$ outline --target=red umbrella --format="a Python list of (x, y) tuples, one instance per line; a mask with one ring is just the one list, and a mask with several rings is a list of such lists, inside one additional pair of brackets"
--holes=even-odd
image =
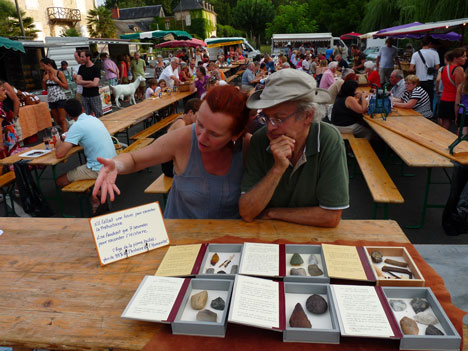
[(347, 39), (355, 39), (360, 37), (361, 35), (360, 33), (352, 32), (348, 33), (347, 33), (340, 36), (340, 39), (344, 40)]
[(156, 44), (156, 48), (166, 48), (187, 47), (192, 47), (207, 46), (205, 42), (201, 40), (194, 38), (190, 40), (176, 40), (164, 42), (157, 45)]

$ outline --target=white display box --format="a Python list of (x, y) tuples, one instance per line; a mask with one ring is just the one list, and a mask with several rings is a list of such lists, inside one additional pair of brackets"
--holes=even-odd
[[(285, 307), (286, 327), (283, 333), (283, 342), (300, 342), (319, 343), (338, 344), (340, 341), (340, 331), (336, 315), (336, 311), (331, 296), (330, 286), (327, 284), (321, 284), (299, 283), (288, 282), (284, 284), (285, 302)], [(289, 319), (297, 302), (301, 304), (308, 318), (312, 325), (312, 328), (293, 328), (289, 326)], [(320, 315), (310, 313), (306, 308), (306, 299), (313, 294), (321, 295), (328, 303), (328, 309), (324, 314)]]
[(431, 311), (440, 323), (434, 325), (446, 335), (425, 335), (426, 325), (418, 323), (419, 335), (405, 335), (402, 331), (403, 336), (400, 342), (400, 350), (460, 350), (461, 338), (446, 314), (430, 288), (424, 287), (383, 287), (382, 289), (386, 297), (389, 301), (393, 299), (403, 300), (407, 304), (407, 308), (403, 311), (399, 312), (392, 311), (399, 325), (399, 320), (405, 316), (410, 318), (414, 318), (415, 312), (410, 304), (410, 300), (414, 298), (423, 298), (427, 300), (430, 306), (426, 311)]
[[(231, 269), (236, 265), (238, 271), (242, 254), (243, 244), (209, 244), (206, 251), (198, 272), (197, 277), (205, 279), (235, 279), (235, 273), (231, 273)], [(218, 262), (214, 265), (210, 263), (212, 258), (215, 253), (218, 254), (219, 258)], [(230, 263), (225, 267), (221, 267), (219, 266), (226, 262), (230, 259)], [(214, 269), (214, 273), (206, 273), (209, 268)], [(222, 270), (227, 273), (225, 274), (217, 273)]]
[[(307, 245), (289, 244), (285, 244), (285, 268), (286, 274), (284, 278), (284, 282), (293, 282), (316, 283), (329, 283), (330, 279), (328, 276), (327, 268), (323, 254), (321, 245)], [(310, 276), (308, 272), (309, 260), (311, 255), (315, 256), (318, 262), (318, 266), (323, 272), (323, 274), (319, 276)], [(300, 254), (304, 262), (301, 266), (293, 266), (289, 263), (294, 253)], [(303, 268), (306, 272), (307, 276), (299, 276), (291, 275), (290, 272), (291, 268)]]
[[(224, 337), (226, 332), (228, 309), (232, 292), (233, 281), (225, 279), (221, 280), (217, 279), (201, 279), (195, 278), (191, 279), (173, 322), (171, 324), (173, 334), (193, 335), (200, 336)], [(208, 297), (206, 305), (204, 308), (217, 314), (217, 322), (211, 322), (197, 321), (196, 316), (199, 311), (192, 309), (190, 300), (193, 295), (204, 290), (208, 291)], [(225, 302), (225, 307), (223, 311), (214, 309), (210, 306), (211, 301), (220, 296)]]

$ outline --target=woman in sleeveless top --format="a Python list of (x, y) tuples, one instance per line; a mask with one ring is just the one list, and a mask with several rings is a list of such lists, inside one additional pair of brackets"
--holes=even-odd
[(460, 48), (451, 51), (446, 54), (446, 61), (452, 63), (447, 65), (441, 70), (441, 77), (444, 88), (440, 99), (438, 122), (443, 128), (450, 129), (451, 121), (455, 119), (455, 102), (458, 86), (464, 81), (464, 74), (462, 66), (463, 66), (467, 58), (464, 50)]
[(465, 78), (463, 82), (459, 85), (457, 89), (457, 93), (455, 103), (456, 109), (455, 107), (455, 112), (457, 124), (460, 124), (460, 119), (463, 113), (464, 113), (463, 109), (458, 104), (463, 104), (466, 110), (465, 121), (465, 126), (462, 133), (466, 134), (468, 131), (468, 68), (464, 73)]
[(247, 95), (232, 86), (216, 86), (209, 90), (199, 109), (196, 123), (176, 130), (160, 137), (150, 145), (138, 151), (126, 154), (122, 153), (113, 159), (98, 159), (103, 165), (97, 180), (93, 196), (101, 189), (101, 202), (104, 203), (108, 193), (111, 201), (114, 201), (114, 192), (121, 194), (114, 181), (118, 174), (128, 174), (154, 165), (173, 160), (175, 175), (164, 214), (165, 218), (207, 218), (216, 219), (239, 218), (238, 202), (240, 195), (240, 187), (243, 171), (243, 159), (247, 149), (250, 135), (245, 134), (249, 116), (246, 105)]
[(57, 69), (54, 61), (48, 58), (42, 58), (40, 62), (40, 67), (44, 72), (42, 80), (43, 89), (48, 91), (48, 102), (51, 113), (54, 120), (57, 125), (60, 125), (62, 132), (66, 132), (69, 129), (66, 121), (66, 113), (64, 109), (64, 104), (66, 100), (65, 90), (68, 90), (68, 83), (63, 73)]

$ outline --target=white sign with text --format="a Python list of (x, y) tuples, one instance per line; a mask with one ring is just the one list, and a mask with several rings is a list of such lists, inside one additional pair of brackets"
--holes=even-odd
[(152, 203), (92, 218), (89, 221), (94, 238), (101, 266), (129, 257), (164, 246), (169, 245), (169, 240), (163, 219), (159, 204), (158, 202)]

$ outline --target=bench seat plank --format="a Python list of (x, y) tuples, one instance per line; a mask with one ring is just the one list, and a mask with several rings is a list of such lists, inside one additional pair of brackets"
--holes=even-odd
[(71, 183), (62, 188), (62, 191), (65, 192), (78, 193), (82, 193), (86, 192), (91, 189), (94, 185), (96, 181), (96, 179), (85, 179), (83, 180), (78, 180)]
[(124, 153), (128, 153), (130, 152), (139, 150), (150, 144), (154, 141), (154, 138), (142, 138), (136, 140), (121, 152)]
[(173, 178), (165, 176), (164, 174), (161, 174), (154, 182), (145, 189), (144, 193), (151, 194), (167, 194), (170, 190), (172, 185), (173, 179)]
[(139, 139), (146, 138), (156, 133), (166, 127), (170, 124), (177, 118), (183, 114), (180, 113), (176, 113), (178, 114), (173, 114), (165, 118), (145, 129), (134, 135), (129, 138), (133, 140)]

